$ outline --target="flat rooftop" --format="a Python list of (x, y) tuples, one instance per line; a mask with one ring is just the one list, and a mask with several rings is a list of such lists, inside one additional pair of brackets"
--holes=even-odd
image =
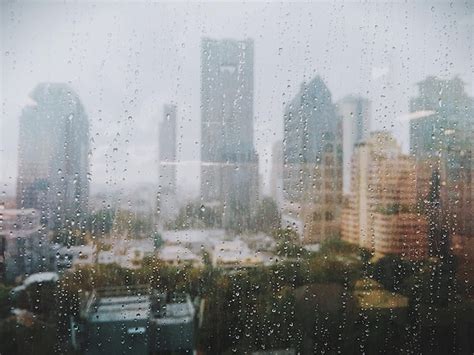
[(158, 293), (147, 288), (142, 287), (134, 288), (120, 288), (100, 289), (93, 291), (83, 309), (83, 316), (91, 323), (121, 322), (130, 321), (139, 321), (154, 320), (158, 323), (163, 324), (176, 324), (185, 323), (193, 320), (195, 311), (188, 294), (176, 294)]
[(151, 302), (149, 296), (125, 296), (123, 297), (107, 297), (98, 299), (89, 310), (88, 315), (89, 321), (93, 323), (108, 322), (126, 321), (141, 320), (145, 320), (149, 318), (151, 306)]

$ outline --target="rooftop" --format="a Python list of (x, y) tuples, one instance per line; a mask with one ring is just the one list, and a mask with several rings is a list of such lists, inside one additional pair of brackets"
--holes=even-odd
[(165, 261), (175, 260), (188, 261), (199, 261), (200, 257), (195, 254), (187, 248), (181, 246), (173, 245), (165, 246), (159, 251), (159, 258)]
[(226, 236), (225, 230), (219, 229), (202, 230), (200, 229), (188, 229), (190, 230), (165, 231), (162, 233), (162, 237), (163, 241), (169, 244), (194, 243), (201, 243), (211, 241), (211, 240), (222, 239)]
[(123, 321), (142, 320), (148, 319), (150, 314), (150, 300), (148, 296), (123, 296), (121, 297), (106, 297), (98, 299), (92, 306), (88, 314), (89, 321), (94, 323)]
[(122, 287), (98, 289), (92, 292), (84, 305), (81, 313), (83, 317), (92, 323), (121, 322), (143, 320), (141, 321), (153, 320), (159, 324), (178, 324), (192, 321), (194, 316), (194, 308), (187, 294), (178, 294), (158, 293), (146, 286), (137, 286), (135, 287)]

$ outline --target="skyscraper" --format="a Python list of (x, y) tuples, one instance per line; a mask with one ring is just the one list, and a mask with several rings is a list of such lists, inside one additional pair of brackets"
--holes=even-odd
[(89, 130), (89, 121), (78, 96), (69, 85), (61, 83), (42, 83), (37, 86), (30, 96), (34, 103), (24, 108), (20, 118), (19, 153), (19, 166), (17, 186), (17, 205), (22, 208), (34, 208), (40, 211), (42, 215), (51, 227), (61, 227), (69, 223), (79, 224), (87, 207), (89, 189), (88, 176)]
[(433, 181), (439, 181), (439, 199), (437, 203), (440, 207), (442, 213), (431, 214), (431, 218), (436, 218), (436, 221), (431, 221), (432, 225), (437, 225), (440, 232), (452, 238), (463, 237), (474, 237), (474, 220), (472, 216), (473, 207), (474, 187), (472, 180), (474, 173), (474, 166), (472, 162), (474, 146), (474, 99), (468, 96), (464, 89), (464, 83), (458, 78), (443, 80), (433, 77), (429, 77), (418, 84), (419, 90), (419, 95), (410, 101), (410, 108), (413, 117), (410, 123), (410, 151), (416, 161), (417, 177), (417, 195), (421, 204), (433, 203)]
[(164, 106), (163, 113), (163, 118), (160, 123), (159, 134), (159, 206), (162, 216), (166, 217), (171, 215), (174, 206), (176, 194), (177, 176), (176, 159), (177, 161), (176, 130), (176, 113), (177, 109), (175, 105), (168, 104)]
[(241, 41), (231, 40), (215, 40), (206, 38), (202, 40), (201, 67), (201, 159), (202, 163), (201, 174), (201, 192), (203, 200), (207, 203), (219, 205), (223, 208), (224, 214), (223, 219), (224, 227), (242, 229), (248, 228), (258, 195), (258, 159), (254, 146), (253, 103), (253, 63), (254, 57), (253, 41), (249, 39)]
[[(342, 198), (342, 149), (341, 140), (342, 130), (340, 118), (332, 101), (331, 93), (321, 78), (317, 77), (307, 83), (303, 83), (300, 91), (288, 105), (284, 114), (283, 169), (283, 194), (288, 209), (297, 209), (300, 217), (304, 222), (304, 241), (308, 243), (318, 242), (328, 237), (334, 236), (339, 233), (339, 217)], [(295, 215), (290, 210), (286, 212)]]
[(279, 207), (282, 205), (283, 195), (283, 144), (282, 140), (277, 140), (279, 141), (274, 142), (272, 148), (272, 153), (271, 157), (272, 163), (270, 182), (270, 187), (272, 199), (273, 198)]
[(342, 141), (343, 147), (343, 190), (345, 194), (349, 193), (350, 189), (351, 158), (356, 144), (366, 140), (370, 133), (371, 111), (371, 106), (370, 101), (362, 97), (350, 95), (338, 101), (337, 104), (338, 111), (342, 119), (342, 123), (343, 137)]
[(397, 254), (409, 259), (420, 259), (427, 256), (427, 219), (416, 210), (417, 202), (415, 190), (415, 175), (414, 160), (409, 156), (402, 154), (400, 147), (392, 136), (386, 132), (373, 132), (366, 141), (357, 144), (352, 157), (351, 190), (347, 202), (342, 211), (342, 238), (346, 241), (363, 247), (378, 254)]

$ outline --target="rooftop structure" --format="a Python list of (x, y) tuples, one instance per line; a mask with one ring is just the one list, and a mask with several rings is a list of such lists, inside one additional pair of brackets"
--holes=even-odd
[(134, 287), (119, 287), (94, 290), (84, 301), (80, 314), (80, 318), (75, 320), (71, 335), (73, 344), (77, 350), (81, 350), (88, 354), (99, 354), (108, 353), (112, 354), (125, 353), (142, 354), (192, 351), (194, 347), (194, 319), (195, 311), (188, 295), (184, 294), (177, 294), (161, 293), (146, 286), (138, 286)]

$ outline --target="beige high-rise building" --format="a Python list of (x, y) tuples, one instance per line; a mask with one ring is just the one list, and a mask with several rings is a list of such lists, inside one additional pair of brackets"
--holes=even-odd
[(313, 178), (311, 186), (307, 191), (308, 193), (307, 197), (301, 205), (301, 212), (302, 220), (304, 224), (303, 241), (310, 244), (320, 242), (327, 238), (331, 238), (340, 234), (340, 208), (342, 200), (342, 180), (341, 161), (334, 157), (334, 153), (330, 148), (324, 152), (323, 151), (321, 164), (313, 166), (312, 176)]
[(356, 148), (352, 159), (351, 190), (342, 212), (342, 238), (350, 243), (359, 245), (378, 254), (397, 254), (409, 259), (417, 259), (424, 258), (427, 254), (428, 240), (427, 236), (428, 226), (426, 217), (416, 211), (416, 203), (415, 166), (414, 161), (411, 157), (402, 154), (399, 146), (393, 137), (387, 132), (373, 132), (367, 142), (359, 144)]

